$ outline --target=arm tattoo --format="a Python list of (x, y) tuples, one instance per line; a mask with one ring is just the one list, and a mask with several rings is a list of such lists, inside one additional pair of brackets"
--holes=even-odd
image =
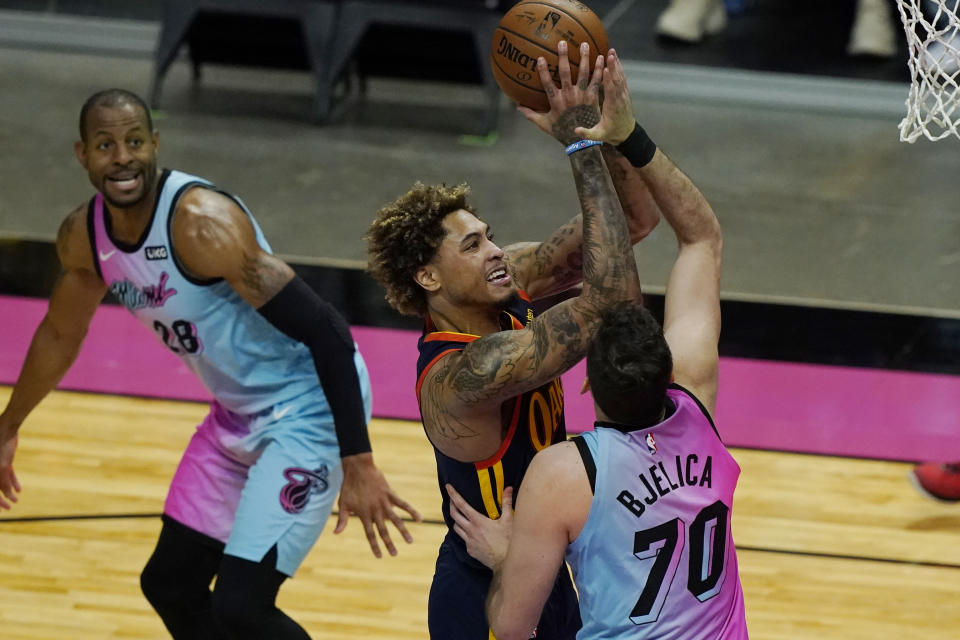
[[(615, 191), (599, 150), (590, 147), (570, 155), (583, 216), (582, 254), (584, 289), (580, 296), (557, 305), (519, 331), (503, 331), (487, 335), (469, 344), (458, 357), (434, 375), (432, 384), (444, 387), (455, 396), (459, 408), (493, 404), (535, 388), (566, 371), (582, 358), (605, 310), (624, 300), (640, 300), (640, 287), (626, 223)], [(438, 433), (454, 435), (459, 438), (477, 434), (454, 418), (449, 408), (432, 398), (443, 394), (426, 394), (424, 417)], [(537, 269), (545, 269), (556, 260), (555, 254), (568, 230), (538, 248), (534, 260)], [(576, 112), (583, 110), (575, 106), (559, 118), (580, 125)], [(569, 258), (574, 264), (580, 260), (578, 256)]]
[(241, 273), (244, 285), (264, 300), (268, 300), (278, 293), (289, 280), (288, 276), (270, 260), (263, 259), (265, 256), (244, 251), (241, 266)]
[(81, 206), (70, 213), (64, 220), (59, 228), (56, 240), (56, 248), (58, 256), (62, 261), (68, 250), (69, 246), (69, 242), (78, 219), (81, 217), (84, 207)]
[(503, 331), (485, 336), (467, 346), (460, 357), (436, 381), (443, 382), (454, 395), (459, 406), (490, 405), (514, 397), (539, 386), (561, 374), (585, 356), (588, 340), (592, 336), (594, 320), (574, 310), (573, 301), (568, 301), (556, 306), (529, 324), (526, 329), (517, 331)]
[(618, 150), (613, 145), (604, 144), (601, 149), (626, 218), (631, 240), (634, 244), (650, 233), (660, 220), (660, 210), (650, 191), (649, 187), (637, 169), (633, 168)]
[(603, 308), (622, 300), (639, 298), (639, 283), (627, 227), (618, 198), (607, 173), (600, 153), (594, 149), (586, 149), (570, 156), (584, 217), (583, 248), (584, 296), (591, 305)]
[[(431, 436), (436, 437), (441, 437), (454, 441), (479, 436), (478, 432), (465, 423), (452, 412), (444, 400), (443, 393), (433, 392), (423, 392), (420, 397), (421, 410), (424, 424)], [(451, 362), (449, 357), (440, 360), (435, 366), (435, 370), (428, 384), (434, 389), (442, 389), (450, 374), (451, 368)]]
[(591, 128), (599, 122), (600, 118), (599, 110), (595, 106), (583, 104), (572, 107), (563, 112), (553, 125), (552, 129), (554, 136), (558, 138), (564, 145), (568, 145), (580, 139), (578, 135), (574, 133), (575, 127), (580, 127)]
[(539, 243), (529, 243), (512, 247), (508, 249), (507, 264), (519, 286), (537, 297), (541, 297), (564, 290), (580, 281), (582, 272), (581, 241), (582, 224), (581, 217), (577, 217), (557, 229), (546, 241)]
[(534, 270), (538, 277), (549, 277), (554, 281), (556, 289), (561, 289), (578, 281), (582, 274), (582, 245), (578, 240), (582, 230), (582, 224), (579, 219), (562, 227), (551, 237), (549, 241), (541, 244), (535, 253)]

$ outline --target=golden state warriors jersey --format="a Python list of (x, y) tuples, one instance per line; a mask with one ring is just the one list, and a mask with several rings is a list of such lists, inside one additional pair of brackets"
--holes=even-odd
[[(502, 494), (505, 487), (512, 486), (516, 492), (531, 460), (536, 453), (552, 444), (566, 439), (561, 379), (557, 378), (537, 388), (507, 401), (501, 415), (510, 415), (501, 446), (491, 458), (479, 462), (467, 463), (456, 460), (435, 449), (439, 486), (443, 501), (442, 507), (444, 519), (451, 532), (454, 526), (449, 510), (449, 498), (444, 488), (445, 483), (450, 483), (473, 508), (496, 520), (500, 515)], [(434, 331), (429, 320), (418, 345), (419, 349), (417, 389), (418, 401), (425, 375), (436, 362), (451, 352), (463, 350), (469, 343), (481, 337), (477, 335)], [(529, 297), (522, 290), (502, 313), (501, 324), (509, 330), (522, 330), (535, 316)], [(456, 534), (446, 536), (457, 545), (458, 555), (467, 562), (476, 562), (467, 555), (463, 541)]]

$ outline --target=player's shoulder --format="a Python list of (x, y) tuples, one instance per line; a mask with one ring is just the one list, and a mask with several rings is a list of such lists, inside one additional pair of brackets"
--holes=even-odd
[(568, 440), (547, 447), (536, 454), (524, 475), (521, 485), (520, 506), (525, 505), (526, 496), (538, 496), (534, 501), (534, 508), (547, 520), (561, 523), (567, 532), (568, 540), (573, 540), (582, 528), (588, 514), (593, 495), (590, 479), (583, 461), (575, 442)]
[(84, 203), (71, 210), (63, 220), (57, 233), (56, 246), (58, 256), (64, 268), (80, 267), (87, 268), (92, 267), (92, 250), (87, 225), (88, 203)]
[(221, 222), (228, 222), (238, 215), (244, 215), (236, 201), (223, 192), (213, 188), (209, 185), (199, 183), (190, 186), (183, 192), (177, 201), (174, 213), (179, 224), (207, 224)]
[(172, 214), (171, 228), (181, 251), (185, 250), (194, 245), (198, 251), (211, 250), (233, 245), (239, 240), (253, 240), (253, 228), (248, 216), (234, 199), (222, 192), (203, 184), (198, 184), (189, 187), (180, 197)]
[(562, 487), (571, 477), (579, 477), (573, 471), (583, 468), (583, 461), (575, 442), (570, 439), (547, 447), (538, 452), (532, 460), (525, 477), (530, 477), (530, 473), (544, 483), (553, 486)]
[(85, 202), (72, 209), (65, 217), (61, 224), (60, 230), (57, 237), (72, 233), (77, 224), (81, 222), (85, 224), (89, 207), (89, 203)]
[(418, 381), (417, 390), (418, 394), (425, 390), (435, 392), (444, 388), (450, 381), (451, 368), (458, 364), (462, 361), (465, 344), (455, 340), (443, 340), (445, 336), (438, 334), (430, 334), (431, 340), (422, 342), (417, 364), (418, 368)]

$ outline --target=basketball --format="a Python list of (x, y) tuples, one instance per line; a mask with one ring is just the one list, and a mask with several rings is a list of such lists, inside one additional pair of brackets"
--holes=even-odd
[(490, 62), (495, 79), (504, 93), (514, 102), (541, 112), (549, 111), (549, 103), (536, 69), (537, 58), (541, 56), (545, 58), (555, 81), (559, 83), (557, 46), (560, 40), (567, 41), (572, 76), (575, 80), (580, 61), (579, 46), (584, 41), (589, 44), (591, 60), (595, 60), (598, 54), (606, 54), (609, 48), (607, 35), (600, 19), (585, 5), (575, 0), (522, 0), (503, 16), (493, 36)]

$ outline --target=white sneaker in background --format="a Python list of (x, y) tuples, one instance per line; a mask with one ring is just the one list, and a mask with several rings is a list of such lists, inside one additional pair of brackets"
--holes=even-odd
[(848, 43), (847, 54), (854, 56), (861, 55), (881, 57), (891, 57), (895, 55), (897, 50), (893, 22), (889, 6), (885, 0), (858, 0), (855, 19)]
[(686, 42), (693, 43), (699, 42), (706, 35), (712, 35), (723, 31), (727, 25), (727, 15), (723, 0), (670, 0), (668, 7), (661, 13), (657, 21), (656, 30), (657, 34), (663, 36)]

